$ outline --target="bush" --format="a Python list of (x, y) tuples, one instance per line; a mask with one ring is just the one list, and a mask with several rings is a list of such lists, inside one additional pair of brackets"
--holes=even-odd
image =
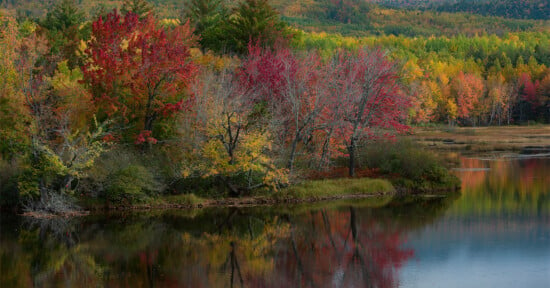
[(157, 193), (160, 186), (155, 180), (151, 173), (144, 167), (139, 165), (132, 165), (119, 170), (112, 174), (106, 190), (105, 197), (108, 200), (112, 202), (128, 202), (132, 203), (137, 202), (141, 202), (149, 196)]
[(169, 190), (171, 194), (188, 194), (193, 193), (200, 196), (205, 197), (210, 197), (214, 198), (220, 196), (225, 196), (219, 191), (222, 190), (220, 181), (216, 181), (216, 177), (201, 177), (197, 176), (195, 177), (188, 177), (179, 179), (171, 185)]
[(164, 184), (166, 181), (162, 175), (156, 175), (162, 170), (160, 164), (146, 155), (139, 153), (139, 151), (132, 151), (116, 149), (103, 155), (95, 164), (87, 174), (87, 178), (81, 181), (78, 190), (81, 194), (85, 194), (89, 197), (100, 198), (116, 204), (129, 204), (137, 202), (142, 202), (150, 196), (157, 195), (165, 189)]
[(72, 197), (64, 193), (56, 191), (46, 190), (40, 200), (36, 201), (31, 201), (25, 204), (23, 204), (24, 208), (23, 210), (28, 213), (32, 213), (59, 214), (61, 215), (78, 211), (82, 209), (77, 205)]
[(457, 177), (451, 174), (447, 168), (443, 166), (443, 160), (431, 152), (417, 147), (414, 142), (407, 140), (401, 140), (396, 142), (382, 141), (368, 145), (361, 150), (360, 155), (360, 165), (371, 168), (378, 168), (382, 174), (391, 175), (394, 183), (398, 186), (410, 189), (423, 191), (431, 189), (452, 188), (460, 185)]

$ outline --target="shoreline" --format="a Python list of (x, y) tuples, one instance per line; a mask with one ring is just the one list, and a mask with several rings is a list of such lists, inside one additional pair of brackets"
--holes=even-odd
[(72, 211), (65, 213), (30, 212), (14, 213), (19, 216), (43, 219), (58, 218), (66, 218), (87, 216), (96, 213), (119, 211), (132, 211), (167, 210), (188, 210), (212, 208), (240, 208), (264, 206), (274, 206), (284, 204), (298, 204), (326, 202), (349, 199), (362, 199), (373, 198), (394, 197), (398, 195), (398, 193), (379, 192), (370, 194), (348, 194), (332, 196), (326, 196), (302, 198), (278, 198), (267, 196), (250, 196), (238, 198), (202, 199), (202, 202), (194, 204), (165, 203), (122, 205), (113, 206), (109, 205), (88, 207), (81, 211)]
[(173, 210), (189, 210), (213, 208), (238, 208), (261, 207), (275, 206), (285, 204), (289, 204), (293, 205), (314, 203), (329, 202), (343, 200), (379, 199), (410, 196), (419, 197), (446, 197), (450, 194), (459, 193), (461, 187), (452, 187), (445, 189), (435, 189), (425, 192), (412, 192), (406, 189), (396, 189), (391, 192), (377, 192), (365, 194), (358, 193), (302, 198), (297, 197), (277, 198), (270, 196), (250, 196), (238, 198), (202, 199), (202, 202), (193, 204), (169, 203), (140, 204), (112, 206), (108, 205), (102, 206), (88, 207), (81, 211), (72, 211), (65, 213), (30, 212), (18, 213), (14, 213), (15, 215), (40, 219), (65, 218), (81, 217), (100, 213), (117, 211), (122, 212), (154, 211)]

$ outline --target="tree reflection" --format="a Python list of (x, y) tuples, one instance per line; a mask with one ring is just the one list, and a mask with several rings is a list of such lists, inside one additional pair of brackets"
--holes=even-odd
[[(86, 287), (95, 286), (120, 287), (305, 287), (393, 287), (398, 285), (397, 270), (413, 255), (413, 251), (404, 247), (406, 230), (421, 223), (412, 225), (406, 220), (395, 217), (405, 210), (417, 209), (431, 215), (444, 208), (426, 209), (426, 201), (409, 201), (405, 209), (394, 201), (381, 208), (372, 208), (350, 205), (334, 207), (326, 206), (293, 210), (273, 208), (203, 210), (193, 215), (180, 215), (169, 212), (155, 215), (139, 214), (87, 217), (78, 221), (32, 224), (21, 222), (11, 232), (0, 235), (1, 287), (58, 286)], [(420, 221), (432, 221), (424, 215)], [(447, 207), (437, 202), (436, 207)]]
[[(413, 255), (413, 251), (402, 247), (404, 242), (402, 231), (392, 224), (390, 219), (384, 220), (373, 217), (373, 211), (349, 207), (344, 210), (322, 210), (308, 215), (309, 220), (301, 217), (293, 217), (289, 219), (294, 229), (289, 240), (292, 249), (281, 249), (279, 255), (275, 273), (279, 279), (284, 279), (290, 286), (321, 287), (393, 287), (397, 285), (396, 272), (403, 263)], [(302, 225), (308, 222), (311, 225)]]
[[(458, 173), (462, 181), (462, 187), (463, 193), (469, 195), (457, 203), (455, 212), (460, 214), (481, 215), (503, 215), (513, 213), (519, 213), (523, 215), (539, 215), (550, 212), (549, 198), (550, 188), (550, 158), (542, 158), (486, 160), (471, 158), (461, 158), (462, 168), (471, 168)], [(481, 171), (476, 168), (487, 168)]]

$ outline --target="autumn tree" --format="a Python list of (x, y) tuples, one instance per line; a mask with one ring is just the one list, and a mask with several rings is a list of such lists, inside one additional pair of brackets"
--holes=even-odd
[(488, 123), (489, 126), (496, 122), (500, 126), (504, 121), (509, 125), (510, 113), (510, 108), (512, 100), (513, 89), (510, 85), (506, 83), (504, 77), (500, 74), (495, 75), (490, 75), (487, 80), (488, 100), (489, 109), (490, 113)]
[[(50, 76), (49, 70), (44, 67), (50, 65), (42, 61), (48, 52), (47, 40), (31, 29), (23, 34), (17, 34), (15, 20), (6, 19), (2, 32), (14, 33), (9, 36), (2, 33), (3, 61), (0, 66), (3, 78), (1, 88), (0, 109), (8, 108), (6, 114), (2, 113), (2, 124), (0, 128), (0, 135), (2, 139), (2, 157), (5, 151), (12, 154), (8, 158), (16, 158), (21, 164), (19, 175), (12, 180), (19, 197), (28, 201), (27, 208), (34, 209), (46, 209), (50, 212), (57, 212), (67, 208), (61, 199), (71, 190), (74, 179), (80, 179), (101, 152), (103, 147), (101, 139), (103, 130), (98, 126), (90, 125), (91, 111), (86, 90), (80, 85), (81, 75), (79, 68), (70, 69), (67, 60), (58, 64), (58, 70)], [(4, 116), (13, 118), (13, 120), (4, 119)], [(14, 120), (19, 124), (12, 127)]]
[(307, 145), (311, 142), (315, 131), (321, 129), (320, 116), (323, 107), (328, 104), (329, 92), (326, 85), (328, 81), (325, 66), (318, 53), (312, 52), (301, 56), (287, 48), (281, 48), (273, 50), (263, 49), (258, 45), (250, 45), (248, 55), (241, 69), (241, 80), (253, 95), (251, 100), (266, 104), (270, 114), (271, 124), (277, 135), (280, 143), (288, 147), (287, 168), (292, 171), (300, 143)]
[(361, 140), (368, 140), (380, 136), (388, 136), (392, 133), (407, 131), (408, 127), (404, 123), (406, 112), (409, 106), (409, 100), (400, 84), (399, 77), (395, 63), (387, 59), (385, 54), (380, 50), (373, 50), (361, 49), (355, 54), (348, 52), (343, 52), (336, 56), (338, 65), (330, 79), (335, 82), (334, 86), (339, 90), (332, 97), (341, 97), (341, 101), (334, 103), (342, 106), (340, 118), (342, 122), (339, 133), (345, 144), (349, 159), (349, 175), (354, 177), (358, 145)]
[(482, 79), (472, 74), (460, 72), (452, 81), (451, 86), (451, 94), (455, 97), (458, 110), (458, 117), (464, 121), (471, 121), (475, 126), (475, 116), (478, 116), (475, 109), (483, 98), (485, 86)]
[(522, 73), (519, 78), (518, 84), (519, 88), (518, 89), (520, 97), (519, 108), (519, 120), (521, 121), (532, 120), (536, 119), (533, 114), (540, 105), (539, 100), (537, 96), (537, 92), (539, 84), (539, 81), (533, 81), (530, 75), (526, 73)]
[(30, 115), (25, 102), (25, 98), (22, 92), (24, 81), (21, 77), (25, 75), (19, 68), (22, 68), (17, 64), (21, 61), (19, 52), (21, 47), (22, 41), (18, 36), (18, 26), (15, 18), (8, 16), (0, 16), (0, 141), (0, 158), (5, 159), (14, 158), (29, 142), (29, 135), (28, 131), (30, 124)]
[(155, 125), (158, 121), (169, 118), (179, 111), (185, 110), (189, 103), (189, 95), (186, 90), (189, 80), (195, 75), (196, 67), (191, 60), (190, 48), (195, 42), (189, 23), (166, 30), (160, 28), (155, 18), (150, 15), (141, 21), (137, 14), (131, 13), (122, 16), (115, 10), (104, 19), (100, 18), (93, 23), (92, 36), (85, 53), (89, 61), (83, 66), (84, 80), (89, 86), (94, 100), (100, 110), (100, 117), (105, 118), (118, 119), (118, 128), (129, 126), (137, 132), (136, 143), (156, 143), (155, 135), (162, 131), (154, 131)]
[[(286, 177), (284, 169), (278, 169), (269, 154), (271, 147), (271, 136), (269, 131), (254, 121), (254, 105), (249, 99), (249, 90), (243, 87), (236, 73), (230, 68), (224, 68), (219, 71), (212, 69), (203, 69), (201, 76), (197, 78), (191, 87), (195, 95), (195, 111), (197, 116), (196, 122), (198, 133), (194, 136), (197, 143), (196, 152), (201, 158), (194, 170), (198, 171), (204, 177), (214, 177), (221, 180), (232, 196), (238, 196), (257, 188), (267, 186), (275, 189), (282, 184), (286, 183)], [(193, 170), (185, 173), (192, 174)]]
[(540, 81), (539, 90), (539, 94), (541, 105), (545, 115), (544, 116), (548, 122), (549, 120), (550, 122), (550, 70), (549, 68), (546, 72), (546, 76)]

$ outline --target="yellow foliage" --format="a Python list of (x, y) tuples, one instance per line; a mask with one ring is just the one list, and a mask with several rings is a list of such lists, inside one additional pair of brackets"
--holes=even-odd
[(458, 114), (458, 109), (457, 105), (453, 99), (447, 99), (446, 106), (447, 114), (449, 118), (449, 119), (453, 120), (456, 119), (456, 118)]
[(175, 19), (165, 18), (159, 21), (160, 24), (165, 27), (175, 27), (181, 25), (181, 21), (179, 19)]

